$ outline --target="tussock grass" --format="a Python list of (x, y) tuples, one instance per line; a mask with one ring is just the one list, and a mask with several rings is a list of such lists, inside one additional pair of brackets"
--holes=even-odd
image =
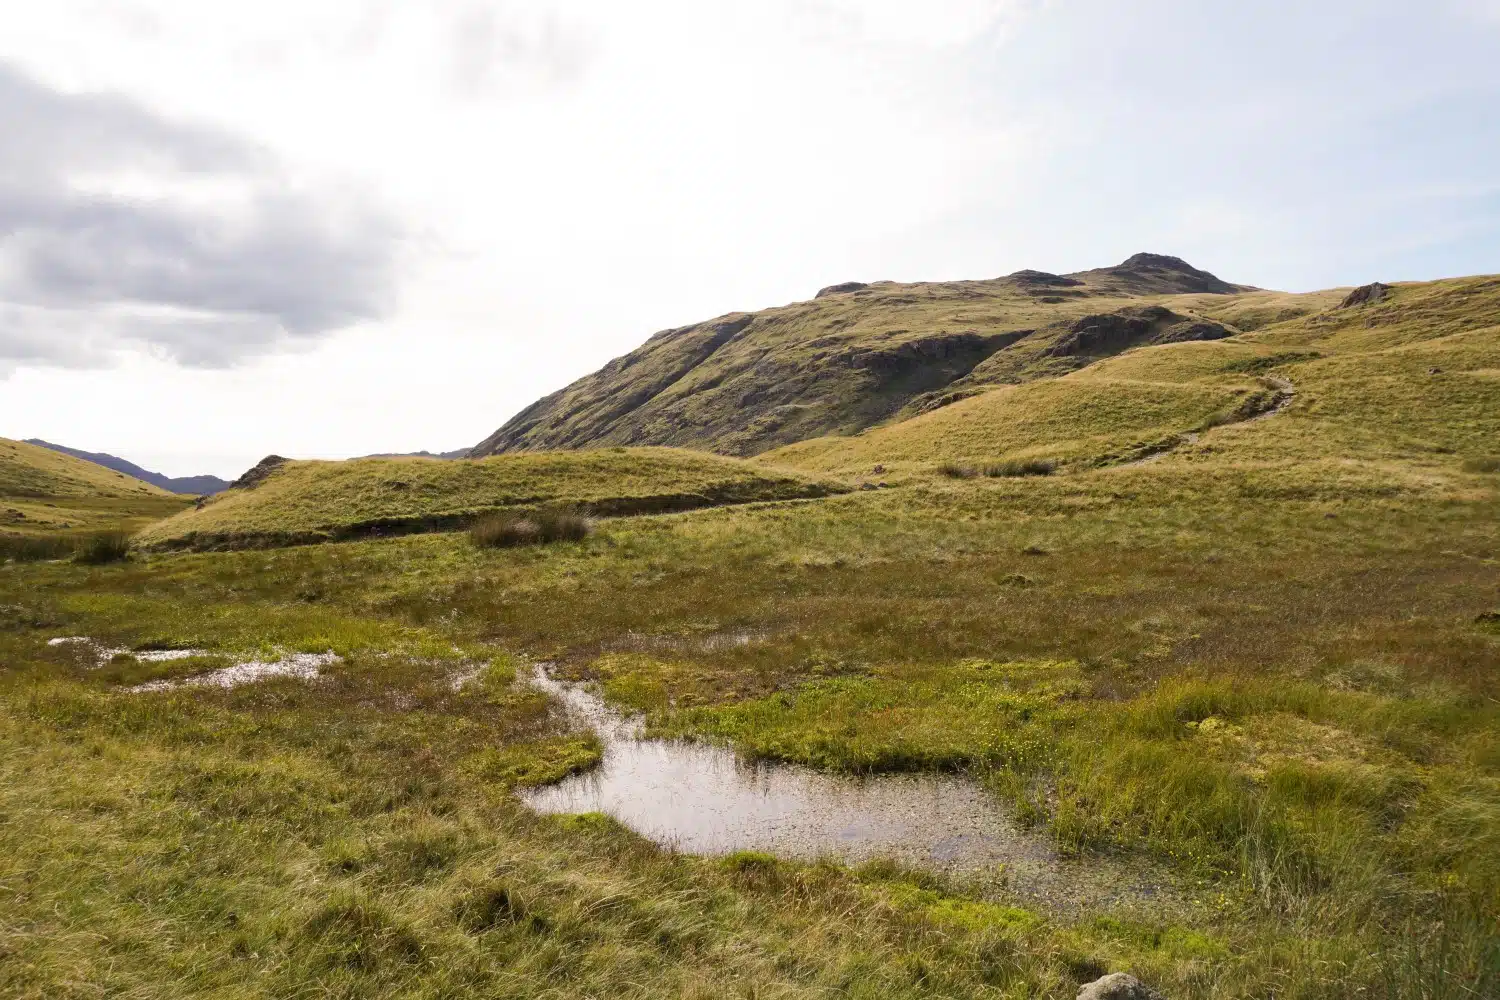
[(588, 517), (566, 510), (544, 510), (530, 513), (514, 513), (491, 515), (480, 519), (470, 528), (469, 537), (474, 545), (484, 548), (509, 548), (528, 545), (547, 544), (563, 541), (581, 541), (593, 532), (593, 521)]
[(9, 561), (22, 562), (48, 560), (65, 558), (73, 554), (77, 541), (72, 537), (64, 535), (25, 535), (0, 533), (0, 562)]
[(986, 476), (991, 478), (1037, 476), (1047, 476), (1056, 471), (1057, 463), (1051, 459), (1029, 458), (1027, 459), (1014, 459), (986, 465), (983, 471)]
[(130, 535), (123, 531), (110, 531), (96, 533), (80, 541), (75, 548), (73, 557), (77, 562), (88, 565), (100, 565), (124, 560), (129, 556), (131, 543)]
[(1491, 473), (1500, 472), (1500, 457), (1494, 456), (1484, 456), (1465, 460), (1463, 464), (1464, 471), (1475, 473)]

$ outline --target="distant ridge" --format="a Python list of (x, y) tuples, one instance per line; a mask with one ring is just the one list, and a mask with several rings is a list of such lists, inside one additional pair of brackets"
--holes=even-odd
[(425, 450), (406, 453), (379, 453), (362, 456), (364, 458), (390, 458), (419, 457), (452, 460), (465, 458), (469, 457), (471, 448), (462, 448), (452, 451), (436, 453)]
[(199, 495), (215, 494), (229, 488), (229, 482), (216, 476), (206, 475), (173, 478), (147, 470), (127, 460), (105, 453), (93, 453), (52, 443), (39, 439), (26, 439), (26, 443), (84, 460), (151, 484), (172, 493)]

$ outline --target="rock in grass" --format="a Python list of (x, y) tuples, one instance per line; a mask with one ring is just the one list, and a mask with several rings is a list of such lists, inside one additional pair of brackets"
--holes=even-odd
[(1165, 1000), (1160, 994), (1143, 984), (1137, 978), (1125, 973), (1113, 973), (1082, 986), (1076, 1000)]

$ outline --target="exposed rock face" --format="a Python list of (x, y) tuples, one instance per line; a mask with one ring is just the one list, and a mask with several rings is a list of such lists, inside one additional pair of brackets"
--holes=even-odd
[(869, 287), (869, 283), (850, 281), (824, 287), (816, 293), (815, 298), (823, 298), (830, 295), (859, 291)]
[(1231, 336), (1231, 331), (1219, 324), (1181, 316), (1162, 306), (1149, 306), (1110, 313), (1086, 316), (1077, 321), (1046, 352), (1052, 356), (1116, 353), (1136, 346), (1204, 340), (1216, 340)]
[(1125, 973), (1113, 973), (1081, 987), (1076, 1000), (1164, 1000), (1161, 994), (1146, 986), (1133, 976)]
[(1346, 309), (1380, 302), (1392, 291), (1391, 286), (1379, 282), (1375, 282), (1355, 289), (1347, 295), (1337, 308)]
[(239, 478), (229, 485), (228, 489), (252, 489), (264, 481), (278, 467), (289, 460), (279, 455), (270, 455), (263, 459)]

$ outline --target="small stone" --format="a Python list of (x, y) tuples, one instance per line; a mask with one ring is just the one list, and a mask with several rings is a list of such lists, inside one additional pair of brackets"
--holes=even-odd
[(1137, 978), (1125, 973), (1113, 973), (1082, 986), (1077, 996), (1077, 1000), (1164, 1000), (1161, 994), (1143, 984)]
[(1428, 374), (1441, 374), (1443, 371), (1443, 369), (1439, 367), (1430, 367), (1428, 370)]
[(861, 483), (859, 488), (862, 490), (874, 490), (878, 488), (872, 483), (864, 482), (866, 483)]

